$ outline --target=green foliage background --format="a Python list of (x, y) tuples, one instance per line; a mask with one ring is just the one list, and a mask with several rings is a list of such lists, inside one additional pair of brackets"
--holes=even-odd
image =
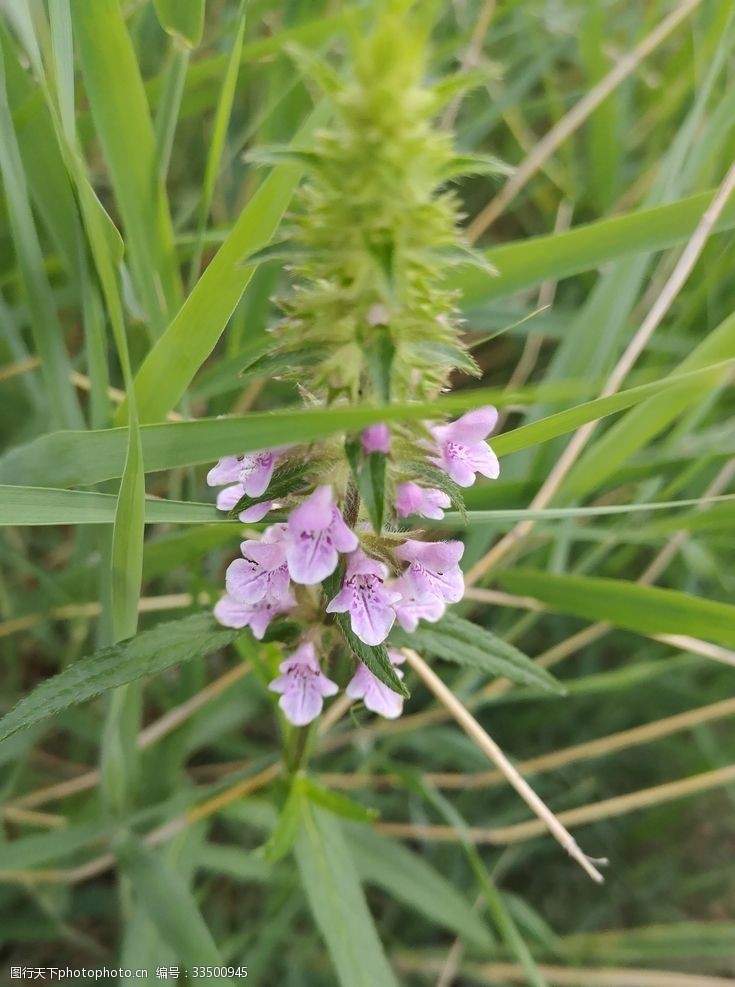
[[(425, 419), (437, 406), (302, 410), (294, 384), (256, 372), (288, 273), (260, 252), (275, 238), (302, 176), (298, 160), (258, 166), (245, 153), (273, 144), (307, 146), (331, 112), (304, 68), (324, 60), (339, 70), (351, 36), (365, 31), (379, 4), (259, 0), (4, 0), (0, 7), (0, 392), (2, 399), (0, 474), (0, 710), (0, 967), (6, 980), (10, 966), (248, 967), (250, 983), (303, 985), (578, 983), (723, 984), (735, 978), (732, 693), (735, 652), (732, 362), (735, 358), (735, 198), (726, 204), (695, 268), (616, 394), (601, 397), (610, 373), (656, 299), (733, 159), (735, 148), (735, 10), (719, 0), (471, 0), (418, 4), (432, 26), (434, 77), (466, 69), (475, 85), (444, 114), (461, 151), (521, 164), (551, 129), (675, 10), (672, 27), (538, 167), (476, 243), (498, 275), (481, 266), (447, 264), (446, 285), (458, 291), (467, 343), (484, 374), (480, 382), (461, 375), (440, 403), (447, 415), (491, 400), (505, 412), (504, 432), (492, 443), (502, 460), (502, 479), (468, 490), (468, 524), (450, 514), (441, 527), (462, 532), (468, 571), (519, 521), (535, 524), (481, 579), (458, 611), (493, 633), (470, 642), (425, 630), (414, 642), (590, 853), (610, 858), (605, 886), (595, 886), (528, 815), (528, 810), (410, 672), (411, 699), (400, 722), (347, 715), (316, 741), (310, 774), (287, 786), (279, 774), (280, 731), (266, 683), (279, 650), (214, 626), (207, 616), (241, 529), (215, 512), (202, 468), (222, 455), (328, 435), (378, 420)], [(597, 429), (550, 503), (528, 509), (577, 428), (597, 420)], [(455, 182), (471, 230), (505, 180), (477, 176)], [(523, 663), (523, 653), (551, 667), (565, 694)], [(495, 679), (516, 661), (520, 684)]]

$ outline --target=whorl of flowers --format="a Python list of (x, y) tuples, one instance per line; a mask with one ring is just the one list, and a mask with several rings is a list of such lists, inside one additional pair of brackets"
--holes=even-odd
[[(261, 367), (297, 382), (308, 405), (377, 405), (391, 401), (434, 401), (456, 368), (474, 372), (474, 363), (460, 341), (452, 293), (442, 285), (443, 268), (472, 256), (459, 237), (457, 201), (445, 183), (468, 167), (455, 152), (450, 135), (437, 131), (433, 120), (455, 85), (425, 85), (424, 39), (404, 15), (387, 13), (370, 36), (356, 43), (351, 78), (341, 83), (325, 64), (315, 72), (333, 99), (336, 124), (318, 134), (313, 147), (296, 152), (309, 169), (286, 243), (267, 249), (289, 258), (293, 289), (279, 301), (284, 315)], [(385, 646), (395, 624), (410, 634), (421, 620), (436, 621), (463, 596), (462, 541), (429, 541), (405, 519), (440, 519), (452, 503), (462, 511), (460, 488), (472, 485), (478, 473), (494, 479), (500, 467), (486, 440), (497, 420), (496, 409), (483, 406), (452, 422), (379, 424), (320, 443), (267, 450), (223, 458), (208, 474), (209, 485), (223, 485), (216, 506), (250, 523), (279, 511), (277, 521), (241, 544), (241, 556), (226, 569), (226, 592), (213, 611), (220, 623), (281, 641), (297, 625), (302, 639), (280, 665), (280, 675), (270, 684), (288, 721), (301, 727), (316, 718), (339, 686), (329, 678), (340, 652), (353, 658), (352, 678), (344, 683), (346, 694), (385, 717), (397, 717), (402, 709), (401, 653)]]

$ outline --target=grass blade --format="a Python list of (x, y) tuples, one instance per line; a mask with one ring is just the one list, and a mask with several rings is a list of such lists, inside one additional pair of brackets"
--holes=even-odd
[[(179, 312), (148, 355), (136, 377), (136, 396), (141, 423), (161, 420), (180, 399), (197, 371), (214, 347), (253, 273), (254, 267), (242, 265), (242, 259), (269, 241), (275, 232), (300, 178), (300, 169), (287, 165), (273, 170), (244, 209), (232, 231), (211, 262)], [(323, 112), (315, 111), (295, 139), (301, 142), (323, 117)], [(119, 409), (117, 420), (124, 421), (127, 410), (126, 404)]]
[(673, 590), (657, 588), (615, 579), (553, 574), (527, 569), (497, 573), (497, 581), (510, 592), (532, 596), (555, 610), (592, 620), (605, 620), (617, 626), (650, 635), (661, 634), (681, 634), (713, 641), (735, 647), (735, 606)]
[(304, 893), (327, 946), (340, 984), (344, 987), (397, 987), (397, 981), (386, 959), (365, 900), (356, 870), (339, 821), (329, 813), (305, 801), (302, 825), (295, 844), (295, 853)]
[[(473, 390), (429, 404), (301, 409), (226, 418), (142, 425), (140, 431), (146, 472), (214, 461), (216, 457), (316, 439), (338, 432), (359, 430), (378, 421), (421, 420), (494, 402), (503, 403), (502, 390)], [(45, 435), (0, 457), (0, 483), (39, 486), (90, 485), (122, 474), (126, 431), (118, 428), (88, 432), (59, 432)], [(588, 422), (627, 408), (671, 388), (705, 388), (730, 369), (731, 361), (675, 377), (670, 377), (583, 404), (501, 435), (491, 441), (496, 452), (503, 456), (565, 434)]]
[(154, 336), (160, 335), (168, 320), (168, 313), (178, 307), (181, 295), (172, 228), (165, 194), (159, 182), (154, 132), (136, 58), (119, 3), (115, 0), (76, 0), (72, 9), (75, 32), (88, 96), (124, 225), (134, 281)]
[(82, 427), (83, 422), (78, 402), (70, 380), (71, 364), (64, 345), (64, 335), (44, 266), (43, 257), (30, 205), (27, 186), (9, 103), (5, 80), (5, 57), (0, 47), (0, 170), (5, 188), (5, 200), (30, 315), (31, 326), (52, 413), (55, 421), (62, 423), (67, 427)]

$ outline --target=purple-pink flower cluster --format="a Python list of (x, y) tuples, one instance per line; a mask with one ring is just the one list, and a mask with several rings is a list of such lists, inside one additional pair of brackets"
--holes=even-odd
[[(375, 536), (361, 543), (359, 533), (346, 523), (331, 483), (318, 486), (291, 510), (286, 522), (268, 526), (260, 539), (248, 538), (241, 543), (241, 557), (231, 562), (226, 573), (226, 595), (214, 606), (216, 620), (228, 627), (247, 627), (261, 640), (274, 617), (301, 609), (301, 617), (315, 601), (302, 587), (315, 587), (331, 577), (345, 557), (341, 586), (326, 604), (325, 613), (347, 614), (352, 632), (367, 646), (383, 645), (396, 621), (405, 631), (414, 632), (420, 620), (439, 621), (448, 605), (460, 601), (465, 588), (459, 563), (465, 546), (459, 541), (425, 541), (410, 537), (397, 544), (396, 532), (380, 554), (393, 564), (393, 574), (385, 561), (375, 558)], [(472, 485), (477, 473), (494, 478), (499, 474), (498, 460), (485, 440), (497, 421), (495, 408), (480, 408), (453, 422), (432, 428), (432, 441), (425, 441), (428, 462), (447, 473), (460, 487)], [(279, 705), (290, 723), (302, 727), (320, 714), (325, 698), (335, 694), (339, 687), (324, 674), (312, 639), (303, 642), (278, 666), (281, 673), (269, 686), (280, 695)], [(223, 458), (207, 475), (209, 485), (229, 484), (217, 496), (217, 507), (231, 511), (243, 497), (264, 498), (282, 450), (265, 451)], [(440, 520), (451, 499), (443, 490), (424, 486), (410, 478), (396, 484), (393, 507), (397, 519), (417, 515)], [(391, 719), (401, 714), (403, 699), (378, 678), (361, 661), (346, 689), (347, 696), (362, 700), (367, 708)], [(360, 440), (365, 454), (388, 454), (391, 448), (391, 434), (386, 425), (374, 425), (364, 431)], [(260, 521), (276, 502), (262, 500), (240, 512), (239, 519), (248, 522)], [(393, 667), (403, 661), (398, 651), (387, 651)]]

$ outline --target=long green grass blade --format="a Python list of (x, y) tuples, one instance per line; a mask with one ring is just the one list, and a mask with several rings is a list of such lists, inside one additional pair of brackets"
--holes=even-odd
[(28, 190), (12, 117), (5, 81), (5, 58), (0, 48), (0, 169), (5, 189), (5, 198), (28, 308), (35, 345), (41, 361), (41, 367), (50, 407), (54, 420), (68, 427), (82, 427), (82, 416), (70, 378), (71, 363), (65, 347), (63, 331), (50, 285), (45, 271), (42, 252), (29, 201)]
[[(146, 472), (211, 461), (218, 457), (320, 438), (338, 431), (356, 431), (376, 421), (396, 421), (428, 418), (502, 400), (503, 391), (477, 390), (443, 399), (439, 404), (312, 409), (218, 419), (140, 426)], [(122, 474), (126, 429), (111, 429), (85, 433), (61, 432), (44, 436), (0, 458), (0, 483), (34, 486), (59, 486), (90, 485)], [(671, 377), (586, 403), (504, 434), (493, 440), (493, 446), (499, 454), (508, 454), (565, 434), (585, 423), (622, 410), (670, 388), (702, 388), (718, 380), (730, 369), (728, 362), (677, 377)]]
[[(284, 165), (273, 170), (244, 209), (230, 234), (208, 266), (181, 309), (148, 355), (136, 377), (136, 396), (141, 423), (159, 421), (177, 403), (198, 370), (215, 346), (255, 269), (242, 263), (244, 258), (267, 243), (276, 231), (300, 178), (300, 170), (290, 165)], [(295, 139), (301, 142), (323, 118), (323, 110), (314, 112)], [(123, 421), (128, 405), (122, 405), (116, 420)]]
[(341, 987), (396, 987), (397, 981), (386, 959), (365, 900), (356, 870), (338, 820), (327, 812), (305, 801), (301, 828), (296, 841), (295, 853), (304, 893), (326, 944)]
[[(683, 242), (692, 234), (714, 194), (713, 190), (693, 195), (675, 202), (589, 223), (564, 233), (547, 234), (488, 249), (484, 254), (487, 261), (497, 268), (500, 276), (492, 277), (468, 265), (451, 274), (450, 284), (462, 293), (464, 309), (472, 309), (494, 299), (507, 296), (550, 279), (555, 280), (594, 269), (607, 262), (629, 256), (663, 250)], [(730, 230), (735, 226), (735, 202), (729, 202), (715, 226), (715, 232)]]
[(136, 839), (130, 838), (117, 850), (123, 872), (130, 880), (141, 904), (163, 939), (171, 948), (180, 962), (201, 972), (197, 979), (209, 987), (220, 985), (234, 986), (236, 981), (226, 974), (227, 968), (204, 921), (194, 898), (179, 874), (164, 862), (161, 856), (152, 852)]
[(154, 0), (154, 7), (162, 27), (182, 44), (190, 48), (196, 48), (201, 40), (204, 26), (205, 0)]
[(154, 336), (158, 336), (168, 321), (168, 315), (179, 307), (181, 295), (172, 230), (165, 193), (159, 181), (154, 132), (136, 58), (120, 7), (116, 0), (76, 0), (72, 7), (73, 21), (87, 93), (122, 217), (134, 280)]
[(556, 610), (592, 620), (605, 620), (617, 626), (647, 634), (682, 634), (714, 641), (726, 645), (735, 646), (735, 606), (673, 590), (656, 588), (615, 579), (553, 574), (527, 569), (498, 572), (497, 578), (502, 586), (513, 592), (532, 596)]

